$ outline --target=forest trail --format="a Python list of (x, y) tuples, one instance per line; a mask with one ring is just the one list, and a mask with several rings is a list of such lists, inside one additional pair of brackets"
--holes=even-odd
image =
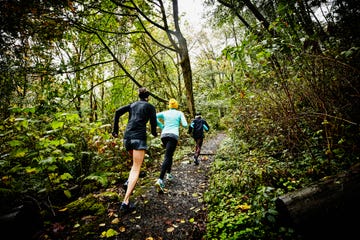
[[(189, 165), (190, 156), (184, 156), (181, 161), (174, 161), (172, 171), (174, 178), (171, 182), (165, 181), (165, 194), (158, 193), (154, 183), (149, 189), (149, 186), (138, 184), (136, 188), (148, 188), (139, 190), (144, 193), (139, 197), (131, 198), (136, 204), (136, 211), (123, 215), (119, 213), (119, 221), (116, 226), (119, 233), (114, 239), (121, 240), (201, 240), (206, 230), (207, 207), (203, 200), (203, 195), (207, 188), (208, 184), (208, 174), (211, 163), (214, 159), (216, 151), (220, 143), (226, 136), (223, 132), (214, 136), (205, 137), (201, 153), (202, 159), (197, 167), (193, 162)], [(155, 183), (157, 176), (146, 176), (151, 178), (151, 182)]]

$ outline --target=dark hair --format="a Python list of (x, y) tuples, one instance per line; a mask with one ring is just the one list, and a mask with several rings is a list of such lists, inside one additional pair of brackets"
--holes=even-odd
[(150, 93), (145, 87), (141, 87), (140, 89), (139, 87), (138, 94), (140, 99), (145, 99), (149, 97)]

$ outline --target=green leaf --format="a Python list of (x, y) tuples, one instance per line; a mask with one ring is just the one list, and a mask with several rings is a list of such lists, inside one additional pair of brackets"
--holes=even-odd
[(76, 144), (72, 143), (66, 143), (62, 145), (64, 148), (69, 149), (73, 148), (73, 150), (76, 146)]
[(51, 123), (51, 124), (52, 129), (55, 129), (53, 130), (61, 128), (64, 126), (64, 122), (55, 121)]
[(56, 165), (51, 165), (47, 167), (48, 171), (53, 172), (58, 168)]
[(71, 174), (69, 173), (65, 173), (61, 175), (60, 178), (62, 180), (68, 180), (73, 178)]
[(101, 237), (105, 237), (108, 238), (118, 235), (118, 232), (115, 230), (111, 228), (106, 231), (102, 232)]
[(64, 194), (67, 198), (71, 198), (71, 192), (68, 190), (64, 190)]
[(66, 119), (70, 121), (74, 121), (77, 120), (75, 121), (79, 120), (79, 115), (74, 113), (70, 113), (66, 114)]
[(72, 154), (73, 153), (70, 153), (68, 154), (62, 158), (65, 162), (68, 162), (74, 160), (74, 158)]
[(94, 173), (90, 175), (85, 178), (85, 179), (90, 180), (94, 180), (100, 183), (101, 184), (103, 185), (101, 186), (106, 186), (108, 182), (107, 176), (110, 174), (107, 173)]
[(44, 159), (41, 159), (39, 162), (39, 164), (44, 165), (51, 164), (56, 162), (56, 158), (52, 156), (49, 157)]
[(24, 157), (28, 151), (28, 149), (27, 149), (19, 148), (21, 149), (16, 149), (16, 150), (12, 152), (13, 157), (18, 158)]
[(11, 147), (22, 146), (24, 143), (22, 141), (16, 140), (11, 140), (13, 141), (9, 141), (8, 143)]
[(39, 169), (35, 168), (28, 167), (25, 169), (26, 173), (31, 174), (37, 173), (37, 170)]

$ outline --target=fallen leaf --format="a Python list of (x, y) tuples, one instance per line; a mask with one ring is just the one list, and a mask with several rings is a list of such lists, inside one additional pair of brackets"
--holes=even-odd
[(176, 222), (180, 223), (184, 223), (187, 222), (183, 219), (176, 219)]
[(119, 218), (114, 218), (111, 222), (112, 224), (116, 224), (120, 222)]
[(174, 227), (170, 227), (168, 228), (167, 229), (168, 234), (169, 233), (173, 232), (175, 228)]
[(118, 232), (113, 229), (110, 228), (110, 230), (109, 228), (106, 232), (102, 232), (101, 236), (108, 238), (118, 235)]
[(123, 226), (122, 225), (119, 229), (120, 232), (125, 232), (126, 230), (127, 229)]

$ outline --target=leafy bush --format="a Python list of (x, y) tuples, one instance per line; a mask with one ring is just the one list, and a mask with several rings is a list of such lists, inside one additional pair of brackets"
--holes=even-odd
[[(116, 168), (121, 161), (116, 158), (125, 158), (125, 154), (118, 156), (118, 144), (109, 138), (109, 126), (98, 122), (84, 124), (76, 113), (58, 113), (51, 117), (44, 115), (36, 115), (35, 108), (16, 108), (10, 117), (3, 122), (0, 127), (2, 137), (0, 167), (2, 173), (0, 187), (13, 192), (12, 196), (31, 195), (38, 199), (51, 199), (55, 202), (59, 202), (76, 197), (81, 191), (81, 187), (89, 180), (101, 183), (99, 187), (107, 186), (109, 178), (116, 180), (121, 170)], [(93, 177), (98, 173), (98, 178)], [(110, 169), (113, 173), (107, 173)]]

